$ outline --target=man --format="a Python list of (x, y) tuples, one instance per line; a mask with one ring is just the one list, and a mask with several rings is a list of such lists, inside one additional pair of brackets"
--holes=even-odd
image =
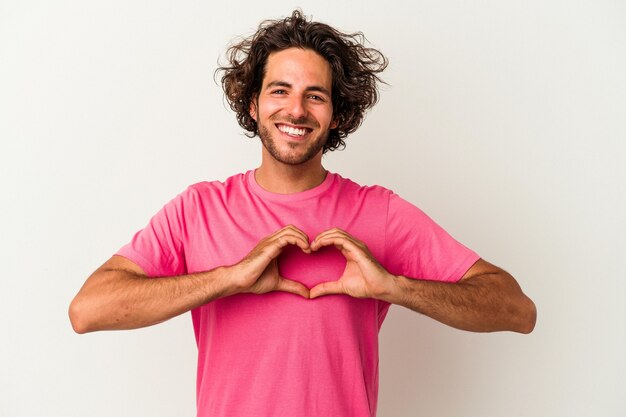
[(70, 306), (71, 323), (78, 333), (108, 329), (130, 329), (152, 325), (191, 310), (198, 350), (197, 407), (200, 416), (375, 416), (378, 386), (378, 332), (391, 303), (401, 305), (454, 327), (472, 331), (510, 330), (525, 333), (534, 329), (535, 307), (508, 273), (485, 261), (453, 239), (421, 211), (382, 187), (362, 187), (322, 168), (322, 153), (343, 146), (343, 139), (360, 125), (365, 111), (377, 101), (377, 74), (385, 68), (387, 61), (378, 51), (363, 46), (357, 36), (343, 34), (324, 24), (309, 22), (297, 11), (284, 20), (263, 22), (256, 34), (230, 49), (229, 65), (222, 68), (225, 93), (242, 127), (263, 141), (261, 167), (220, 182), (205, 182), (193, 185), (165, 206), (133, 240), (91, 275)]

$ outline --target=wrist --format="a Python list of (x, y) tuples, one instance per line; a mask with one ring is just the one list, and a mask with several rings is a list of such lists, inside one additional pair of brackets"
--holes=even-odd
[(387, 273), (383, 284), (374, 296), (374, 298), (387, 302), (394, 304), (398, 304), (398, 301), (401, 295), (403, 294), (402, 281), (404, 277), (391, 274)]
[(215, 285), (214, 293), (218, 296), (214, 298), (221, 298), (237, 294), (244, 291), (237, 284), (237, 280), (233, 278), (237, 275), (236, 269), (236, 265), (231, 266), (222, 266), (215, 269), (216, 279), (213, 281)]

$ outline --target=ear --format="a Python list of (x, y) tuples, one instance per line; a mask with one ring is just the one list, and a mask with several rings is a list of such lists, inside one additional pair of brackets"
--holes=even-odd
[(334, 118), (331, 122), (330, 126), (329, 127), (331, 130), (337, 128), (338, 124), (339, 124), (339, 120), (336, 118)]
[(251, 98), (250, 104), (249, 113), (251, 117), (255, 120), (256, 123), (257, 119), (257, 97), (255, 96)]

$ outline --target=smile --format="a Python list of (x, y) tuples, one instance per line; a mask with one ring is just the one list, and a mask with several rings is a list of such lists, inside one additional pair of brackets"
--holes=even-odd
[(278, 129), (278, 130), (291, 136), (296, 136), (300, 137), (303, 136), (312, 130), (313, 129), (305, 128), (299, 128), (286, 125), (282, 124), (278, 124), (276, 125)]

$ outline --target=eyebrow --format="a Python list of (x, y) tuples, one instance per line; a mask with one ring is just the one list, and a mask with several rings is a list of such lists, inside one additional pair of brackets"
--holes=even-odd
[[(309, 86), (304, 90), (308, 92), (314, 91), (315, 92), (320, 92), (330, 97), (331, 95), (330, 91), (324, 87), (316, 85), (312, 85), (314, 86)], [(268, 83), (266, 87), (266, 88), (277, 87), (293, 88), (293, 85), (287, 82), (283, 81), (273, 81), (269, 83)]]

